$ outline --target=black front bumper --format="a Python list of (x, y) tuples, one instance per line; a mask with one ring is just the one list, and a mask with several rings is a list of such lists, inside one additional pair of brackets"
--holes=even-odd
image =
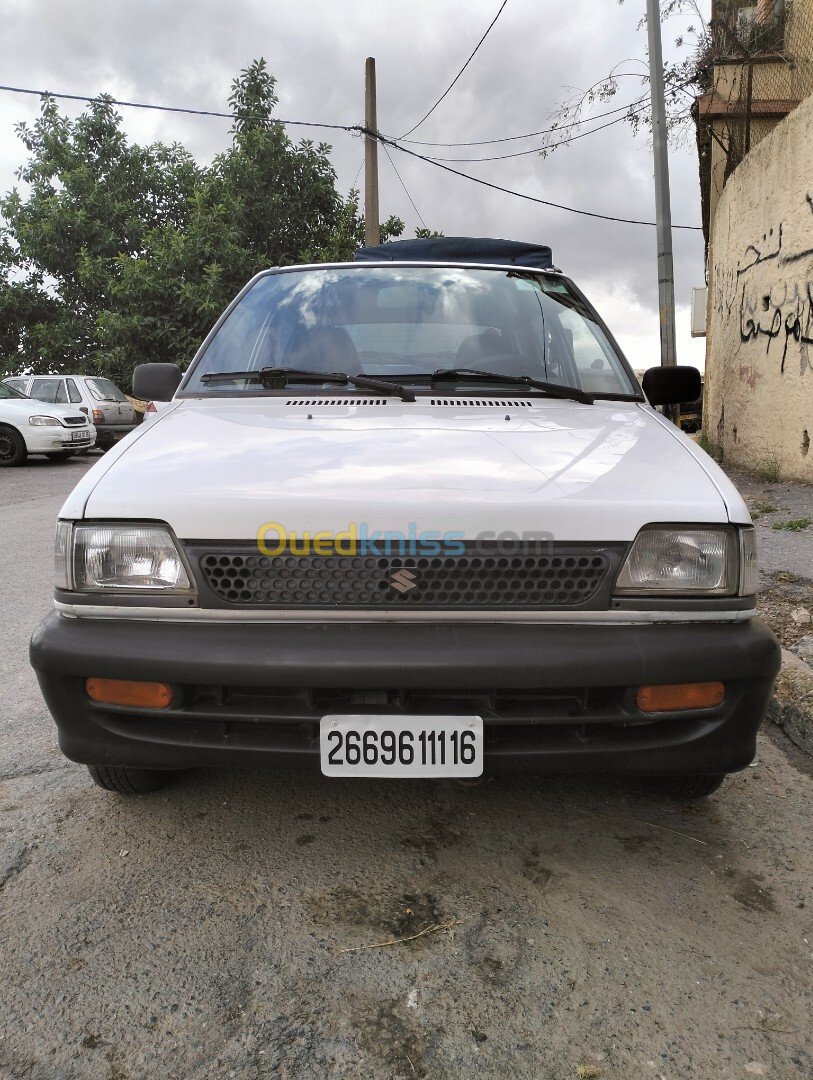
[(124, 425), (99, 425), (96, 429), (96, 448), (100, 448), (109, 449), (136, 428), (136, 423)]
[[(29, 655), (67, 757), (89, 764), (149, 768), (183, 768), (204, 765), (260, 766), (286, 761), (319, 766), (318, 720), (325, 713), (476, 714), (484, 717), (486, 768), (528, 769), (552, 772), (599, 771), (645, 774), (731, 772), (748, 766), (781, 660), (776, 637), (761, 622), (615, 625), (353, 623), (249, 624), (122, 621), (66, 618), (52, 613), (33, 634)], [(724, 681), (727, 696), (718, 708), (644, 716), (634, 705), (635, 689), (642, 684)], [(168, 710), (145, 710), (97, 705), (85, 695), (86, 677), (170, 682), (176, 699)]]

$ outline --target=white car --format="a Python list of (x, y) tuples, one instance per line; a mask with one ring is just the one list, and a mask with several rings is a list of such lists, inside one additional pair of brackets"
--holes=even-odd
[(356, 263), (271, 269), (254, 277), (215, 325), (185, 374), (171, 364), (147, 364), (135, 370), (134, 394), (171, 404), (87, 472), (62, 508), (57, 529), (56, 608), (32, 637), (31, 658), (66, 756), (86, 764), (99, 785), (124, 793), (158, 788), (172, 770), (204, 765), (255, 767), (299, 762), (336, 777), (477, 776), (485, 770), (605, 771), (658, 777), (659, 791), (687, 798), (706, 796), (751, 761), (781, 657), (777, 640), (755, 616), (757, 577), (754, 530), (744, 501), (714, 462), (654, 407), (697, 398), (700, 378), (695, 368), (653, 368), (640, 386), (602, 319), (572, 282), (551, 266), (550, 250), (512, 242), (445, 238), (393, 243), (359, 253)]
[(97, 429), (97, 449), (107, 450), (136, 427), (136, 412), (126, 396), (109, 378), (93, 375), (52, 375), (13, 376), (3, 381), (28, 396), (50, 404), (69, 404), (74, 412), (84, 413)]
[(43, 454), (51, 460), (65, 460), (81, 450), (93, 448), (97, 432), (86, 416), (69, 407), (54, 404), (45, 406), (41, 401), (31, 399), (10, 386), (0, 382), (0, 467), (11, 467), (23, 464), (29, 454)]

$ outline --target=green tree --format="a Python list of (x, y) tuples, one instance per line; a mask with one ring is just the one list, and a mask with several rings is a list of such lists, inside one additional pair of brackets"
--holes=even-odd
[[(230, 147), (202, 169), (181, 145), (130, 145), (109, 97), (95, 100), (75, 122), (61, 115), (52, 99), (45, 98), (36, 124), (16, 127), (30, 156), (17, 175), (30, 189), (25, 197), (16, 189), (0, 201), (0, 370), (104, 371), (128, 387), (133, 366), (146, 360), (187, 363), (219, 313), (252, 275), (268, 266), (350, 258), (364, 238), (356, 191), (344, 198), (338, 193), (328, 145), (304, 140), (294, 145), (272, 113), (276, 104), (275, 81), (261, 58), (248, 66), (234, 82), (229, 102), (235, 116)], [(382, 241), (402, 233), (404, 223), (392, 216), (382, 226)]]
[(2, 228), (0, 308), (4, 316), (3, 353), (6, 368), (24, 365), (36, 370), (81, 369), (99, 350), (97, 322), (104, 310), (117, 276), (120, 257), (134, 260), (142, 257), (150, 230), (183, 221), (187, 203), (201, 172), (182, 146), (130, 146), (120, 126), (120, 120), (107, 97), (95, 100), (75, 122), (61, 115), (52, 99), (45, 98), (37, 123), (16, 128), (31, 157), (16, 175), (30, 188), (26, 199), (15, 189), (0, 201)]

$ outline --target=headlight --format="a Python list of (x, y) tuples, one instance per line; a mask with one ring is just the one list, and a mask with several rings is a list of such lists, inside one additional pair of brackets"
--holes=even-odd
[(696, 527), (676, 526), (649, 526), (640, 531), (620, 572), (616, 584), (616, 593), (664, 593), (698, 595), (735, 595), (739, 588), (740, 541), (734, 528)]
[(42, 415), (29, 416), (29, 425), (36, 426), (61, 426), (59, 420), (53, 417)]
[(170, 532), (166, 527), (152, 525), (105, 525), (75, 524), (73, 530), (72, 587), (78, 591), (91, 592), (113, 590), (129, 590), (168, 593), (189, 592), (193, 589), (186, 568)]

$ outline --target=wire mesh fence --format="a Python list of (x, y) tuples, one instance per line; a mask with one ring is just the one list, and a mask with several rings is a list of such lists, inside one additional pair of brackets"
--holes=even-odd
[(713, 64), (713, 93), (710, 97), (710, 110), (714, 115), (717, 141), (725, 155), (724, 178), (728, 177), (752, 147), (768, 134), (802, 99), (813, 92), (813, 0), (717, 0), (709, 26), (708, 60)]

